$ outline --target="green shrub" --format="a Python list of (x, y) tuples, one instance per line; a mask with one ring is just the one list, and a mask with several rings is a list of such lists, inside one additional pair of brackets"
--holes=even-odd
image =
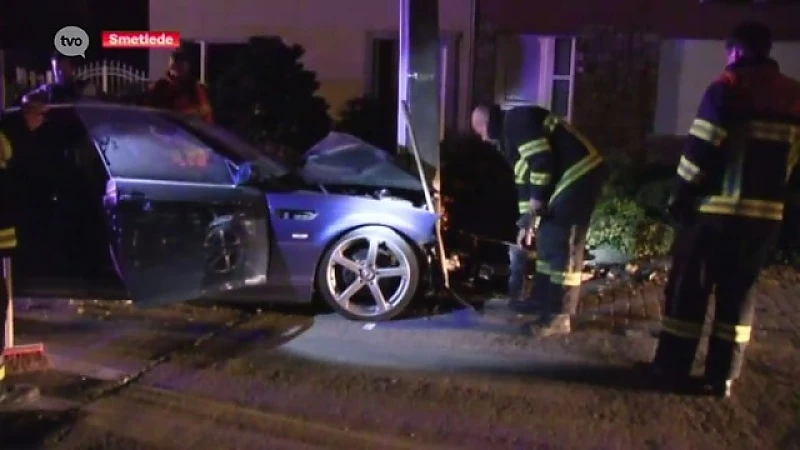
[(663, 179), (647, 183), (640, 187), (635, 196), (636, 203), (641, 206), (647, 216), (659, 220), (665, 221), (668, 219), (667, 208), (668, 201), (673, 184), (672, 179)]
[(602, 199), (598, 204), (591, 220), (586, 244), (592, 249), (602, 246), (611, 246), (633, 259), (664, 255), (668, 253), (674, 236), (673, 228), (660, 221), (649, 217), (644, 209), (633, 199), (620, 196), (610, 196)]

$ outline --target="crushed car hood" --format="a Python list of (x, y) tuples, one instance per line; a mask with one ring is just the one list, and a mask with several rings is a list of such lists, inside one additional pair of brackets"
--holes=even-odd
[(377, 188), (400, 189), (412, 191), (423, 191), (419, 177), (405, 169), (391, 153), (346, 133), (332, 132), (304, 153), (303, 162), (299, 174), (306, 182), (327, 185), (354, 185)]

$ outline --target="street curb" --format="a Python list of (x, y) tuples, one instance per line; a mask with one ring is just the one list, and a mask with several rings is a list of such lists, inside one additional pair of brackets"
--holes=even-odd
[(37, 403), (41, 398), (41, 392), (37, 386), (25, 384), (12, 384), (7, 387), (8, 391), (0, 401), (0, 412), (10, 412), (30, 408), (32, 404)]
[(48, 355), (52, 371), (53, 370), (103, 381), (116, 381), (128, 375), (127, 371), (79, 359), (57, 354), (51, 351)]

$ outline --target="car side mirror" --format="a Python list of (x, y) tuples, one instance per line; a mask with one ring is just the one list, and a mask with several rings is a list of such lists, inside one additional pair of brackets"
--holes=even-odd
[(265, 182), (265, 177), (258, 166), (250, 162), (244, 162), (240, 164), (235, 177), (235, 184), (238, 186), (250, 186), (259, 184)]

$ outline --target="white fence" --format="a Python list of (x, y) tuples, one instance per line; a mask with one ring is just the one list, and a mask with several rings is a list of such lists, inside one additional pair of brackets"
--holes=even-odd
[[(113, 95), (126, 91), (134, 85), (140, 85), (148, 81), (147, 72), (118, 61), (101, 60), (87, 63), (76, 68), (76, 76), (81, 79), (87, 80), (100, 92), (104, 94)], [(52, 70), (42, 73), (17, 66), (15, 73), (15, 81), (18, 86), (24, 88), (32, 88), (41, 84), (52, 82), (53, 78)]]

